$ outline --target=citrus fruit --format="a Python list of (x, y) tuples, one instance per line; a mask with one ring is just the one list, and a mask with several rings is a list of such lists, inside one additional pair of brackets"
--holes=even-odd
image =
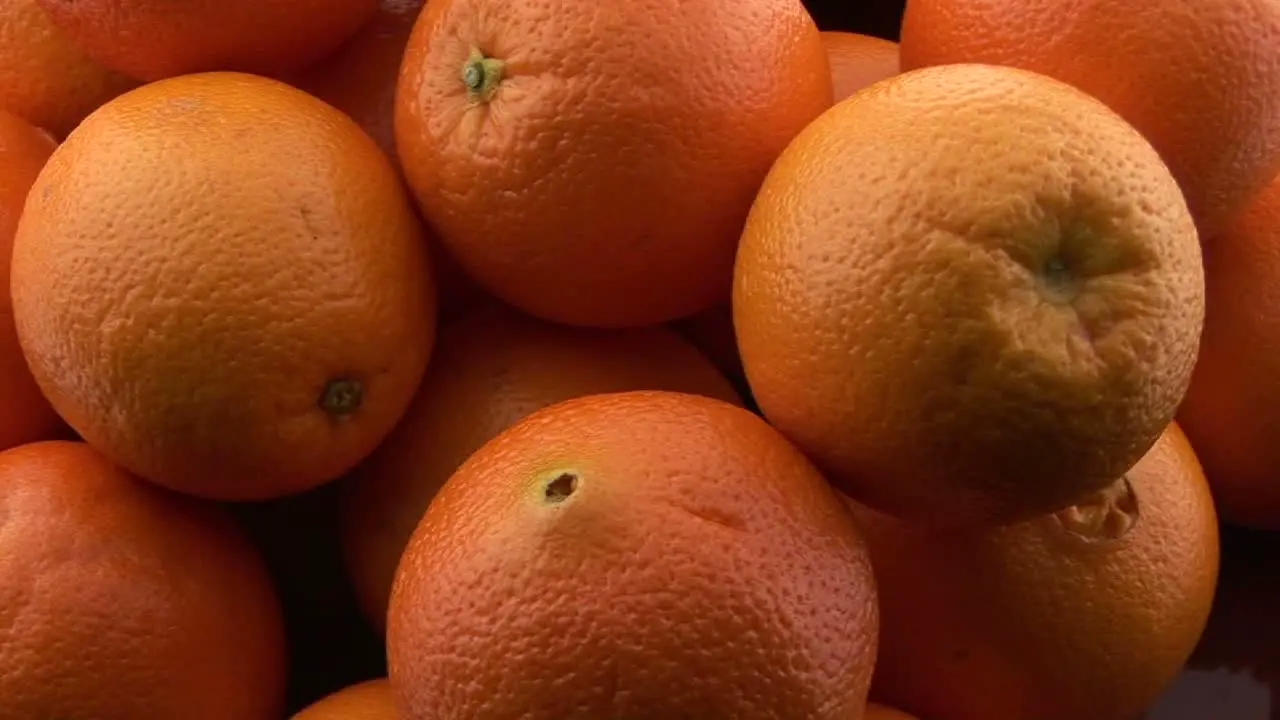
[(797, 449), (751, 412), (720, 400), (682, 393), (639, 391), (574, 398), (530, 414), (473, 454), (443, 488), (418, 525), (396, 576), (388, 623), (390, 681), (405, 720), (520, 717), (528, 720), (584, 718), (861, 718), (876, 645), (877, 608), (871, 572), (858, 530), (842, 500)]
[(1205, 241), (1206, 317), (1199, 358), (1186, 399), (1179, 411), (1179, 419), (1206, 470), (1221, 516), (1236, 523), (1280, 530), (1280, 448), (1276, 447), (1280, 432), (1280, 177), (1276, 178), (1223, 233)]
[(856, 511), (871, 550), (881, 600), (882, 632), (872, 696), (924, 718), (955, 720), (1131, 720), (1139, 716), (1187, 661), (1206, 624), (1215, 590), (1219, 562), (1217, 525), (1209, 490), (1194, 454), (1180, 430), (1172, 423), (1146, 456), (1115, 483), (1070, 508), (1015, 525), (973, 530), (937, 530), (909, 524), (861, 507)]
[(386, 678), (380, 678), (353, 685), (330, 695), (320, 700), (293, 716), (292, 720), (396, 720), (399, 716), (396, 711), (390, 686)]
[(127, 475), (82, 442), (53, 441), (24, 445), (0, 453), (0, 623), (0, 717), (132, 720), (139, 718), (182, 718), (192, 720), (274, 720), (282, 714), (285, 686), (284, 639), (279, 607), (261, 560), (222, 509), (177, 495)]
[(917, 720), (910, 715), (886, 706), (873, 703), (869, 703), (863, 720)]
[(1145, 453), (1172, 417), (1190, 378), (1203, 317), (1203, 269), (1195, 227), (1172, 177), (1148, 143), (1104, 105), (1067, 85), (1025, 70), (957, 64), (914, 71), (888, 79), (835, 106), (806, 129), (779, 158), (752, 209), (739, 250), (734, 292), (735, 327), (747, 377), (763, 413), (855, 499), (892, 514), (943, 525), (1011, 521), (1060, 509), (1107, 485)]
[(61, 428), (60, 420), (40, 391), (31, 374), (19, 344), (13, 321), (9, 289), (9, 269), (13, 236), (29, 189), (57, 144), (46, 132), (11, 114), (0, 110), (0, 398), (4, 399), (0, 413), (0, 450), (39, 440), (53, 439)]
[(907, 5), (900, 38), (903, 69), (954, 63), (989, 63), (1021, 67), (1061, 79), (1102, 100), (1145, 135), (1162, 156), (1181, 185), (1202, 234), (1212, 234), (1280, 168), (1280, 3), (1270, 0), (978, 0), (912, 0)]
[(292, 73), (329, 55), (358, 30), (377, 8), (379, 0), (230, 0), (174, 3), (168, 0), (35, 0), (51, 21), (90, 56), (107, 67), (145, 81), (208, 71), (236, 71), (277, 76)]
[(9, 111), (63, 138), (87, 115), (108, 100), (134, 86), (136, 82), (125, 76), (108, 70), (90, 59), (68, 38), (50, 22), (35, 0), (0, 0), (0, 110)]
[(339, 50), (303, 71), (292, 83), (349, 114), (392, 158), (396, 155), (393, 124), (397, 78), (407, 42), (424, 0), (382, 0), (375, 14)]
[(96, 111), (54, 154), (34, 185), (15, 239), (12, 286), (16, 326), (34, 376), (54, 407), (85, 440), (134, 473), (174, 489), (217, 499), (261, 499), (300, 491), (342, 474), (371, 451), (394, 425), (420, 383), (434, 335), (434, 298), (420, 225), (398, 175), (375, 143), (341, 112), (282, 82), (238, 73), (207, 73), (155, 82), (125, 94)]
[(834, 100), (838, 102), (852, 95), (860, 89), (897, 74), (899, 70), (899, 50), (896, 42), (868, 35), (839, 31), (822, 31), (821, 36), (826, 49), (831, 68)]
[(735, 386), (740, 393), (747, 392), (745, 373), (738, 350), (733, 328), (732, 309), (728, 303), (722, 303), (700, 313), (672, 323), (673, 328), (702, 351)]
[(424, 383), (403, 420), (382, 445), (347, 478), (342, 507), (344, 544), (353, 581), (372, 625), (383, 629), (395, 570), (406, 544), (434, 495), (467, 457), (507, 427), (537, 409), (581, 395), (632, 390), (666, 390), (696, 393), (740, 403), (731, 385), (698, 350), (671, 331), (660, 327), (611, 330), (593, 330), (554, 325), (498, 307), (477, 310), (443, 328)]
[(734, 248), (752, 198), (773, 160), (795, 133), (831, 104), (829, 67), (819, 33), (798, 0), (754, 0), (746, 4), (695, 0), (600, 4), (597, 0), (561, 0), (551, 12), (542, 0), (430, 0), (420, 16), (408, 43), (398, 89), (395, 125), (400, 161), (425, 217), (463, 269), (497, 297), (533, 315), (572, 325), (631, 326), (663, 322), (698, 312), (728, 298)]

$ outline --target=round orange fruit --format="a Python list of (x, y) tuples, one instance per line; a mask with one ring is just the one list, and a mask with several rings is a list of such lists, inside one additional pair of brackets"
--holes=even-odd
[(800, 1), (756, 0), (747, 4), (696, 0), (601, 4), (596, 0), (561, 0), (552, 13), (541, 0), (430, 0), (420, 16), (408, 44), (399, 84), (395, 123), (399, 158), (425, 217), (462, 268), (495, 296), (531, 314), (566, 324), (609, 327), (654, 324), (693, 314), (728, 298), (735, 244), (752, 199), (769, 166), (788, 141), (832, 102), (829, 67), (819, 33)]
[(826, 48), (831, 68), (834, 100), (838, 102), (852, 95), (863, 88), (899, 73), (899, 49), (897, 43), (877, 37), (857, 33), (837, 31), (822, 31), (821, 36)]
[(369, 453), (395, 424), (421, 380), (435, 334), (434, 292), (421, 227), (398, 175), (376, 144), (350, 118), (313, 97), (276, 80), (235, 73), (208, 73), (151, 83), (118, 98), (97, 111), (56, 151), (36, 181), (15, 238), (12, 277), (15, 322), (33, 374), (54, 407), (83, 438), (128, 470), (173, 489), (218, 499), (262, 499), (300, 491), (343, 474)]
[(593, 395), (556, 404), (526, 417), (473, 454), (441, 490), (415, 532), (398, 571), (389, 613), (388, 650), (391, 683), (405, 720), (601, 717), (657, 718), (862, 719), (875, 651), (877, 610), (870, 565), (849, 509), (804, 456), (758, 416), (723, 401), (682, 393), (644, 391)]
[(107, 101), (138, 84), (130, 78), (108, 70), (92, 60), (74, 43), (52, 24), (35, 0), (0, 0), (0, 109), (17, 115), (63, 138), (86, 116)]
[(188, 720), (277, 720), (284, 709), (286, 659), (284, 631), (278, 602), (260, 557), (221, 508), (174, 494), (125, 474), (84, 443), (58, 441), (30, 444), (0, 452), (0, 628), (0, 717), (123, 720), (142, 718), (182, 718)]
[(869, 703), (863, 720), (917, 720), (917, 719), (905, 713), (898, 710), (874, 703)]
[(994, 66), (956, 65), (913, 71), (888, 79), (835, 106), (806, 129), (777, 161), (752, 208), (739, 249), (733, 302), (737, 339), (753, 394), (768, 419), (810, 455), (845, 492), (877, 509), (925, 522), (956, 525), (1011, 521), (1058, 510), (1109, 484), (1144, 454), (1173, 416), (1189, 382), (1203, 319), (1203, 270), (1196, 230), (1174, 180), (1148, 142), (1104, 105), (1065, 84), (1031, 72)]
[(54, 24), (91, 57), (110, 68), (145, 81), (208, 71), (235, 71), (276, 76), (287, 75), (324, 58), (355, 33), (376, 10), (379, 0), (220, 0), (216, 2), (172, 2), (168, 0), (34, 0)]
[(664, 390), (697, 393), (740, 404), (732, 386), (697, 349), (671, 331), (661, 327), (609, 330), (582, 329), (550, 324), (497, 306), (474, 311), (443, 328), (423, 385), (398, 427), (346, 480), (342, 509), (344, 546), (355, 589), (373, 626), (383, 629), (396, 566), (415, 528), (437, 491), (471, 454), (513, 423), (540, 408), (582, 395), (633, 390)]
[(1172, 423), (1147, 455), (1115, 483), (1071, 508), (1018, 524), (995, 528), (953, 531), (924, 528), (855, 505), (860, 526), (868, 539), (880, 594), (882, 631), (872, 696), (922, 717), (955, 720), (1130, 720), (1139, 717), (1184, 665), (1205, 627), (1214, 596), (1219, 564), (1218, 527), (1209, 490), (1193, 451), (1178, 427)]
[(61, 421), (41, 392), (31, 374), (19, 343), (14, 324), (9, 290), (10, 264), (13, 237), (29, 190), (43, 166), (56, 147), (56, 142), (48, 133), (13, 115), (0, 110), (0, 399), (0, 450), (35, 441), (53, 439), (63, 427)]
[(1269, 529), (1280, 529), (1280, 392), (1280, 177), (1276, 178), (1223, 233), (1204, 242), (1206, 285), (1206, 319), (1199, 357), (1189, 390), (1178, 417), (1203, 463), (1222, 516), (1231, 522)]
[(987, 63), (1017, 66), (1061, 79), (1102, 100), (1145, 135), (1164, 158), (1182, 188), (1202, 234), (1214, 234), (1280, 167), (1280, 4), (1270, 0), (910, 0), (902, 23), (901, 58), (904, 69), (955, 63)]
[(397, 720), (399, 716), (396, 710), (390, 685), (385, 677), (356, 684), (325, 697), (293, 716), (291, 720)]

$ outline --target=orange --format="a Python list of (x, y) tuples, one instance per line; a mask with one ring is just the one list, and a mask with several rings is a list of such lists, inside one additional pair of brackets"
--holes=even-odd
[[(396, 85), (404, 49), (424, 0), (382, 0), (380, 7), (371, 20), (337, 52), (303, 72), (291, 83), (345, 112), (358, 122), (393, 160), (397, 161), (393, 123)], [(432, 256), (438, 282), (441, 320), (451, 319), (488, 300), (485, 293), (459, 269), (450, 256), (432, 242)]]
[(88, 58), (84, 52), (51, 23), (35, 0), (0, 0), (0, 109), (16, 114), (62, 138), (87, 115), (102, 104), (135, 85), (135, 81), (104, 68)]
[(221, 508), (184, 498), (127, 475), (83, 443), (58, 441), (25, 445), (0, 453), (0, 628), (0, 717), (135, 720), (139, 718), (182, 718), (186, 720), (276, 720), (283, 711), (285, 684), (284, 630), (277, 601), (260, 559)]
[(872, 696), (924, 718), (952, 720), (1130, 720), (1139, 717), (1186, 662), (1207, 623), (1220, 564), (1217, 526), (1210, 493), (1197, 460), (1181, 431), (1172, 423), (1146, 456), (1114, 484), (1070, 508), (1013, 526), (946, 532), (916, 526), (861, 508), (857, 516), (869, 543), (881, 600), (882, 632)]
[(13, 237), (29, 189), (57, 144), (46, 132), (11, 114), (0, 111), (0, 398), (4, 399), (0, 412), (0, 450), (38, 440), (54, 439), (61, 429), (60, 419), (44, 397), (32, 377), (19, 344), (14, 324), (9, 289), (9, 270)]
[(748, 3), (684, 0), (631, 3), (561, 0), (551, 12), (542, 0), (430, 0), (420, 17), (408, 44), (399, 84), (395, 125), (401, 163), (423, 213), (462, 268), (490, 292), (530, 314), (566, 324), (609, 327), (653, 324), (696, 313), (728, 298), (734, 248), (750, 203), (768, 168), (788, 141), (832, 102), (829, 67), (819, 34), (800, 1), (758, 0)]
[(294, 80), (294, 84), (349, 114), (393, 159), (396, 155), (393, 123), (396, 85), (400, 66), (409, 36), (425, 0), (381, 0), (380, 6), (372, 18), (335, 53), (306, 69)]
[(869, 703), (863, 720), (916, 720), (916, 718), (897, 710), (888, 707), (874, 703)]
[(1280, 529), (1280, 392), (1280, 177), (1276, 178), (1224, 232), (1204, 243), (1206, 283), (1206, 317), (1198, 364), (1179, 417), (1205, 468), (1222, 516), (1230, 521), (1270, 529)]
[(395, 170), (370, 138), (341, 112), (279, 81), (233, 73), (208, 73), (151, 83), (118, 98), (94, 113), (54, 154), (36, 182), (17, 232), (12, 273), (15, 322), (34, 375), (55, 408), (82, 437), (124, 468), (173, 489), (218, 499), (261, 499), (300, 491), (341, 475), (372, 450), (402, 415), (421, 379), (434, 337), (434, 296), (421, 228)]
[(176, 3), (166, 0), (35, 0), (52, 22), (88, 54), (106, 66), (145, 81), (204, 71), (238, 71), (279, 76), (298, 70), (329, 55), (358, 30), (377, 8), (379, 0), (204, 0)]
[(444, 328), (422, 388), (395, 432), (349, 477), (342, 505), (347, 563), (368, 618), (375, 627), (383, 629), (395, 570), (405, 546), (432, 498), (468, 456), (509, 426), (537, 409), (581, 395), (632, 390), (664, 390), (693, 392), (740, 404), (733, 387), (698, 350), (668, 329), (659, 327), (616, 330), (578, 329), (546, 323), (497, 307), (472, 312)]
[(832, 73), (834, 100), (838, 102), (852, 95), (863, 88), (899, 73), (899, 52), (898, 43), (869, 35), (838, 31), (825, 31), (820, 34), (827, 51)]
[(734, 333), (731, 306), (724, 302), (696, 315), (671, 323), (674, 329), (700, 349), (735, 386), (740, 392), (747, 392), (745, 376)]
[(320, 700), (293, 716), (292, 720), (395, 720), (399, 717), (394, 706), (394, 698), (389, 684), (385, 677), (363, 682), (343, 689)]
[(437, 718), (750, 718), (754, 720), (861, 719), (876, 646), (877, 609), (871, 571), (862, 541), (845, 504), (803, 455), (760, 418), (730, 403), (689, 394), (642, 391), (580, 397), (534, 412), (474, 453), (445, 485), (417, 528), (397, 574), (388, 619), (390, 683), (406, 720)]
[(1172, 177), (1149, 143), (1101, 103), (1062, 83), (1023, 70), (958, 64), (909, 72), (879, 83), (832, 108), (798, 137), (775, 164), (752, 210), (740, 247), (733, 300), (737, 338), (753, 394), (768, 419), (804, 449), (855, 499), (892, 514), (944, 525), (1010, 521), (1060, 509), (1105, 486), (1142, 456), (1171, 419), (1189, 381), (1203, 316), (1202, 264), (1195, 227)]
[(1069, 83), (1102, 100), (1145, 135), (1164, 158), (1182, 188), (1202, 234), (1212, 234), (1280, 168), (1280, 3), (1270, 0), (920, 0), (910, 0), (902, 26), (901, 57), (904, 70), (933, 65), (976, 62), (1010, 65), (1047, 74)]

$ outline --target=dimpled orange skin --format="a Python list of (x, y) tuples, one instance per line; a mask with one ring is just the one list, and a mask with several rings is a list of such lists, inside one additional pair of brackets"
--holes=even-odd
[(14, 324), (9, 291), (10, 263), (13, 236), (29, 189), (57, 144), (48, 133), (13, 115), (0, 110), (0, 400), (0, 450), (39, 440), (54, 439), (62, 429), (62, 423), (39, 389), (31, 374), (19, 343)]
[(1271, 0), (918, 0), (908, 3), (902, 27), (901, 50), (903, 70), (932, 65), (975, 62), (1018, 66), (1063, 80), (1102, 100), (1144, 134), (1164, 158), (1182, 187), (1202, 235), (1212, 235), (1280, 169), (1280, 4)]
[(582, 329), (546, 323), (498, 306), (474, 311), (443, 328), (426, 377), (412, 405), (391, 435), (349, 476), (341, 506), (344, 547), (355, 590), (373, 627), (385, 628), (387, 606), (397, 564), (412, 533), (436, 492), (469, 456), (504, 429), (534, 411), (563, 400), (589, 394), (649, 389), (694, 392), (741, 405), (735, 390), (706, 357), (681, 337), (662, 327), (609, 330)]
[(394, 697), (387, 678), (378, 678), (347, 687), (320, 700), (293, 716), (292, 720), (396, 720), (400, 717), (395, 708)]
[[(97, 112), (57, 150), (37, 181), (19, 226), (12, 269), (15, 321), (35, 377), (54, 407), (88, 442), (134, 473), (174, 489), (217, 499), (263, 499), (304, 490), (342, 474), (369, 453), (398, 420), (420, 382), (435, 335), (434, 295), (422, 232), (400, 179), (374, 142), (345, 115), (299, 90), (266, 78), (215, 72), (152, 83), (119, 98)], [(358, 402), (346, 406), (330, 394), (348, 382), (359, 384)]]
[(405, 720), (649, 718), (862, 719), (875, 652), (877, 615), (874, 586), (861, 538), (843, 501), (799, 452), (757, 416), (723, 401), (667, 391), (593, 395), (567, 401), (528, 416), (473, 455), (442, 489), (414, 534), (393, 588), (388, 632), (390, 679)]
[[(792, 137), (831, 103), (829, 68), (819, 33), (799, 0), (755, 0), (727, 3), (704, 0), (661, 0), (645, 3), (601, 3), (596, 0), (431, 0), (422, 13), (408, 45), (400, 79), (395, 126), (401, 162), (425, 216), (463, 269), (493, 294), (531, 314), (565, 324), (614, 327), (653, 324), (692, 314), (727, 299), (735, 244), (752, 198), (774, 159)], [(462, 77), (474, 49), (505, 64), (491, 95), (470, 93)], [(486, 76), (471, 64), (473, 80)]]
[(735, 328), (754, 397), (770, 421), (806, 451), (846, 493), (876, 509), (925, 522), (960, 525), (1030, 518), (1065, 506), (1108, 484), (1144, 454), (1172, 417), (1189, 381), (1203, 319), (1203, 272), (1196, 230), (1172, 178), (1148, 143), (1103, 105), (1062, 83), (1013, 68), (956, 65), (915, 71), (886, 80), (837, 105), (802, 133), (777, 162), (752, 209), (739, 251), (734, 299)]
[(828, 54), (832, 74), (834, 101), (839, 102), (865, 87), (897, 74), (899, 70), (899, 49), (897, 43), (877, 37), (851, 32), (825, 31), (820, 34)]
[(957, 532), (931, 531), (855, 506), (860, 526), (867, 535), (881, 591), (882, 636), (872, 697), (925, 718), (956, 720), (1131, 720), (1141, 715), (1182, 668), (1203, 632), (1213, 601), (1219, 565), (1219, 538), (1212, 500), (1203, 473), (1183, 433), (1172, 423), (1149, 453), (1127, 474), (1128, 492), (1115, 485), (1077, 507), (1009, 527)]
[(379, 0), (185, 0), (179, 4), (167, 0), (35, 0), (52, 22), (91, 57), (108, 67), (147, 82), (179, 75), (215, 71), (235, 71), (282, 77), (322, 59), (353, 35), (376, 10)]
[(85, 116), (105, 102), (136, 85), (136, 81), (106, 69), (90, 59), (76, 45), (51, 23), (35, 0), (0, 0), (0, 110), (9, 111), (61, 137), (65, 137)]
[(1223, 518), (1242, 525), (1280, 530), (1280, 400), (1280, 177), (1276, 178), (1223, 233), (1205, 242), (1205, 257), (1207, 296), (1205, 327), (1199, 358), (1186, 399), (1179, 410), (1179, 419), (1200, 456)]
[(26, 445), (0, 453), (0, 628), (0, 718), (80, 718), (98, 720), (176, 719), (191, 720), (276, 720), (284, 710), (286, 661), (284, 629), (279, 605), (265, 568), (248, 541), (222, 509), (173, 494), (124, 473), (82, 442), (53, 441)]

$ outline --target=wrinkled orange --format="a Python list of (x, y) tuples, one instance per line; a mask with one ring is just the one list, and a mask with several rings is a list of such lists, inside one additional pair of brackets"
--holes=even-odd
[(908, 72), (879, 83), (832, 108), (803, 132), (776, 162), (751, 212), (739, 250), (733, 306), (739, 348), (755, 399), (771, 422), (815, 459), (841, 488), (866, 505), (922, 521), (956, 525), (1017, 520), (1060, 509), (1104, 487), (1141, 457), (1168, 424), (1189, 383), (1203, 318), (1203, 270), (1196, 230), (1175, 181), (1148, 142), (1104, 105), (1065, 84), (1027, 71), (993, 66), (953, 65)]

